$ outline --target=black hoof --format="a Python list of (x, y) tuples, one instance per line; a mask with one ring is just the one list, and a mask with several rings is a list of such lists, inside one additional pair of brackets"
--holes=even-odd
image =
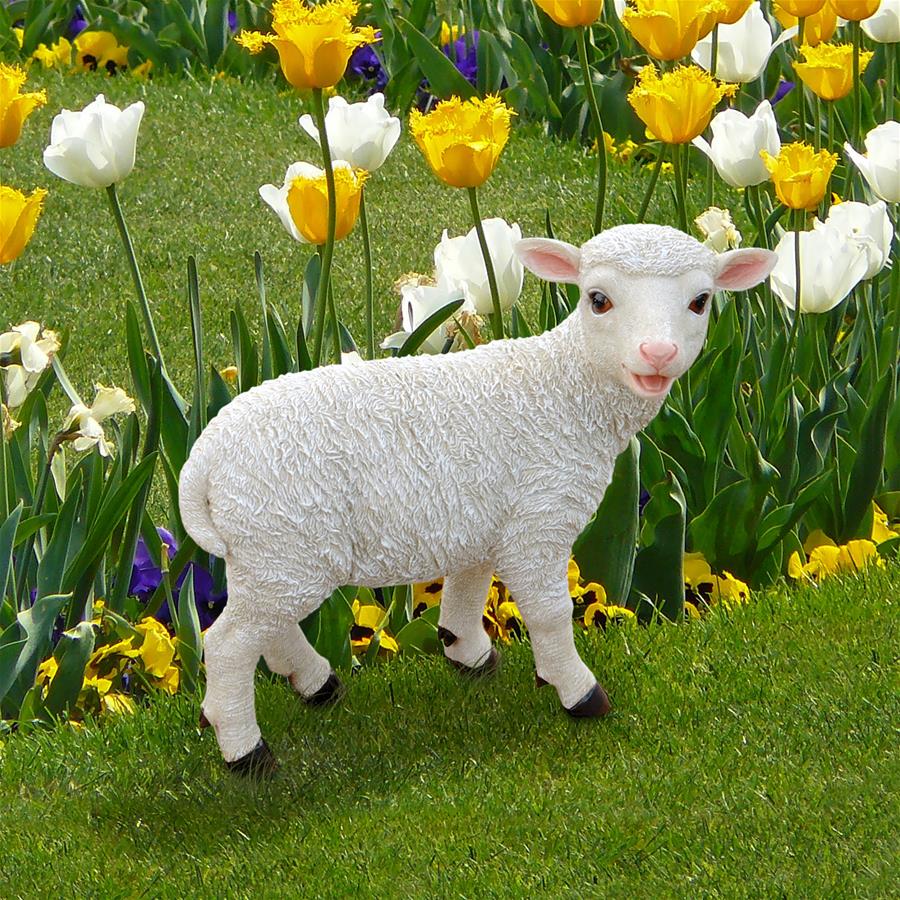
[(210, 727), (211, 723), (206, 716), (204, 711), (201, 708), (198, 724), (199, 729), (205, 729)]
[(577, 703), (573, 707), (565, 709), (569, 715), (577, 718), (602, 717), (608, 714), (611, 710), (611, 704), (606, 693), (599, 683), (595, 683), (594, 687)]
[(448, 629), (442, 626), (438, 626), (437, 631), (437, 635), (439, 639), (445, 647), (448, 647), (455, 643), (458, 639), (456, 635)]
[(226, 762), (226, 767), (235, 774), (252, 778), (265, 778), (271, 776), (278, 768), (278, 763), (264, 740), (260, 739), (255, 748), (249, 753), (235, 761)]
[(493, 675), (497, 670), (499, 666), (501, 658), (500, 654), (496, 649), (492, 647), (485, 661), (479, 665), (474, 667), (467, 666), (455, 660), (448, 658), (451, 665), (464, 675), (468, 677), (478, 678)]
[(340, 699), (344, 692), (344, 686), (336, 674), (332, 671), (324, 684), (311, 696), (304, 698), (307, 705), (315, 707), (325, 706), (334, 703)]

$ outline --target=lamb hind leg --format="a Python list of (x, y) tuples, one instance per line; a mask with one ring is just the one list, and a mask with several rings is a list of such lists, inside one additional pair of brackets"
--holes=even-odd
[(204, 644), (207, 680), (207, 687), (201, 709), (201, 725), (210, 724), (214, 727), (218, 743), (227, 767), (240, 774), (266, 775), (278, 768), (275, 759), (262, 737), (256, 720), (254, 678), (257, 664), (266, 641), (265, 634), (253, 624), (242, 620), (237, 613), (240, 605), (230, 605), (206, 633)]
[(482, 620), (485, 603), (493, 572), (493, 563), (488, 563), (448, 575), (444, 582), (439, 623), (439, 636), (444, 644), (446, 657), (455, 667), (468, 674), (488, 674), (496, 669), (499, 662), (499, 654), (492, 646), (483, 626)]
[(533, 650), (538, 684), (553, 684), (567, 713), (575, 717), (596, 717), (606, 715), (611, 709), (609, 699), (591, 671), (581, 659), (575, 647), (572, 620), (573, 604), (568, 591), (565, 569), (558, 566), (535, 566), (534, 570), (501, 576), (515, 599), (529, 632)]
[(339, 699), (343, 691), (343, 685), (327, 660), (312, 647), (299, 625), (294, 622), (272, 635), (263, 654), (267, 664), (272, 671), (288, 678), (294, 691), (312, 706), (320, 706), (332, 703)]

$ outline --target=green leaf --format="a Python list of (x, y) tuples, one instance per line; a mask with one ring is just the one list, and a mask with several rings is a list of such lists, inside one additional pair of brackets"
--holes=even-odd
[(182, 667), (182, 680), (185, 690), (192, 692), (197, 689), (202, 651), (201, 629), (197, 612), (193, 576), (193, 568), (190, 567), (180, 589), (177, 604), (176, 651)]
[(203, 346), (203, 335), (198, 273), (194, 256), (189, 254), (187, 264), (187, 289), (190, 312), (192, 338), (194, 353), (194, 393), (192, 401), (188, 437), (187, 452), (207, 425), (207, 399), (204, 375), (205, 369)]
[[(12, 561), (13, 549), (24, 504), (20, 502), (0, 527), (0, 606), (6, 595), (6, 589), (12, 567)], [(18, 598), (14, 598), (17, 606), (18, 606)]]
[(575, 542), (573, 554), (585, 582), (598, 582), (605, 588), (609, 602), (623, 605), (629, 597), (639, 526), (639, 468), (640, 444), (637, 437), (632, 437), (628, 448), (617, 457), (611, 482), (594, 517)]
[(149, 407), (151, 394), (148, 358), (143, 346), (141, 334), (141, 327), (137, 313), (131, 301), (127, 301), (126, 306), (126, 346), (130, 370), (135, 393), (145, 413)]
[(442, 650), (438, 636), (436, 626), (423, 617), (419, 616), (407, 623), (396, 635), (396, 640), (402, 652), (412, 652), (426, 654), (440, 654)]
[(339, 588), (309, 617), (302, 624), (307, 636), (314, 648), (330, 662), (333, 668), (347, 667), (351, 665), (350, 629), (354, 620), (352, 609), (352, 602), (354, 595), (352, 588)]
[(33, 684), (38, 665), (44, 659), (49, 646), (55, 622), (62, 608), (70, 600), (70, 595), (54, 595), (38, 598), (32, 606), (19, 612), (17, 617), (18, 623), (25, 635), (25, 644), (17, 659), (13, 678), (19, 682), (15, 687), (8, 687), (7, 692), (15, 691), (17, 696), (13, 698), (16, 703), (20, 702), (25, 693)]
[(410, 49), (429, 83), (430, 92), (443, 100), (455, 95), (467, 100), (476, 95), (475, 88), (458, 70), (447, 56), (433, 45), (431, 41), (408, 20), (398, 16), (397, 19)]
[(76, 703), (83, 684), (85, 668), (94, 648), (94, 633), (90, 623), (83, 621), (61, 635), (55, 654), (58, 664), (58, 668), (49, 687), (44, 705), (46, 711), (55, 717), (64, 711), (72, 708)]
[(431, 314), (418, 326), (414, 330), (405, 341), (397, 355), (401, 357), (413, 354), (436, 329), (456, 312), (464, 304), (464, 298), (459, 298), (448, 303)]

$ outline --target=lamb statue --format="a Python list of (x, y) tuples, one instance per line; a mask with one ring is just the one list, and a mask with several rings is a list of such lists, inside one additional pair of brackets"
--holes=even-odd
[(236, 772), (274, 770), (276, 761), (262, 738), (255, 716), (254, 675), (260, 656), (312, 706), (335, 700), (342, 683), (297, 625), (341, 585), (378, 586), (445, 578), (438, 630), (447, 658), (462, 671), (480, 673), (494, 668), (498, 657), (481, 623), (491, 576), (496, 572), (518, 604), (532, 644), (538, 682), (553, 685), (565, 710), (575, 717), (603, 716), (611, 709), (608, 697), (575, 649), (566, 567), (574, 541), (598, 507), (612, 476), (614, 462), (629, 440), (657, 414), (673, 382), (694, 362), (706, 337), (711, 297), (717, 289), (743, 290), (762, 282), (777, 261), (774, 252), (745, 248), (717, 254), (677, 229), (655, 225), (622, 225), (595, 236), (581, 248), (551, 239), (524, 239), (516, 249), (525, 266), (542, 279), (579, 285), (581, 298), (573, 314), (547, 333), (524, 339), (500, 340), (455, 354), (385, 359), (280, 376), (234, 398), (200, 435), (180, 476), (180, 508), (186, 530), (202, 549), (225, 559), (229, 591), (228, 607), (204, 637), (207, 683), (200, 725), (213, 725), (224, 760)]

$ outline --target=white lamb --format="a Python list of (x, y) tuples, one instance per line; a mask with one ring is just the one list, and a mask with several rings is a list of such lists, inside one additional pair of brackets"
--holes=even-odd
[(272, 671), (287, 676), (296, 692), (314, 704), (335, 699), (341, 686), (327, 661), (312, 648), (298, 625), (341, 584), (376, 586), (445, 578), (439, 628), (448, 659), (463, 670), (489, 671), (497, 659), (481, 623), (491, 573), (496, 572), (516, 600), (531, 637), (538, 681), (553, 684), (566, 711), (577, 716), (600, 716), (611, 708), (607, 696), (575, 650), (566, 567), (573, 542), (597, 507), (611, 478), (614, 461), (631, 437), (656, 415), (672, 384), (696, 359), (706, 335), (710, 297), (716, 289), (744, 290), (766, 278), (777, 257), (766, 250), (746, 249), (717, 255), (677, 229), (649, 224), (608, 229), (579, 248), (556, 240), (521, 240), (516, 250), (527, 267), (543, 279), (579, 284), (582, 296), (576, 311), (557, 328), (533, 338), (495, 342), (461, 353), (382, 360), (281, 376), (237, 397), (217, 415), (197, 441), (180, 477), (180, 507), (186, 530), (202, 548), (226, 560), (230, 601), (205, 638), (207, 689), (202, 708), (201, 724), (212, 723), (226, 763), (239, 771), (273, 768), (274, 759), (261, 737), (254, 710), (254, 673), (261, 654)]

